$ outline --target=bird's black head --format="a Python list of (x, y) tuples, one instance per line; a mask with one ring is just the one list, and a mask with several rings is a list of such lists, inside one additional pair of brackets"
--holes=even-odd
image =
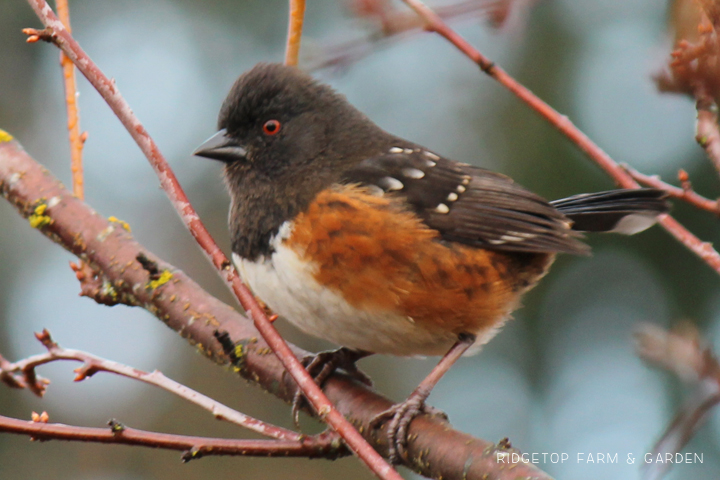
[[(238, 78), (224, 102), (218, 120), (219, 132), (196, 150), (195, 154), (225, 162), (227, 175), (239, 174), (251, 170), (259, 175), (277, 179), (288, 170), (295, 172), (306, 171), (310, 168), (332, 168), (332, 164), (340, 163), (359, 153), (357, 145), (367, 145), (368, 138), (377, 138), (379, 129), (330, 87), (318, 82), (297, 68), (276, 64), (259, 64)], [(357, 138), (364, 137), (362, 144)]]
[(341, 95), (296, 68), (275, 64), (259, 64), (238, 78), (223, 104), (218, 120), (219, 132), (194, 151), (196, 155), (225, 162), (225, 181), (232, 198), (229, 222), (234, 252), (245, 258), (254, 258), (268, 253), (268, 239), (277, 232), (280, 225), (304, 210), (318, 192), (341, 180), (344, 170), (388, 149), (395, 140), (357, 110)]

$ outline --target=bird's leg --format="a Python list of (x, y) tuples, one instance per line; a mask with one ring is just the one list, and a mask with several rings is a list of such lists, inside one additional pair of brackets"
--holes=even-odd
[[(372, 354), (371, 352), (359, 350), (354, 350), (344, 347), (335, 350), (322, 352), (302, 358), (301, 362), (308, 372), (314, 379), (317, 384), (321, 387), (325, 381), (337, 370), (342, 370), (356, 380), (368, 386), (372, 386), (372, 382), (368, 376), (357, 367), (356, 362), (359, 360)], [(299, 427), (299, 412), (303, 405), (305, 398), (302, 391), (298, 390), (294, 397), (292, 405), (292, 416), (296, 427)]]
[(458, 340), (405, 401), (397, 404), (373, 418), (370, 423), (372, 428), (378, 428), (387, 422), (388, 452), (388, 459), (392, 464), (396, 464), (405, 456), (408, 428), (413, 419), (421, 413), (444, 414), (435, 409), (430, 409), (425, 405), (425, 401), (430, 394), (432, 390), (442, 377), (450, 368), (468, 349), (475, 342), (476, 336), (471, 334), (463, 333), (458, 336)]

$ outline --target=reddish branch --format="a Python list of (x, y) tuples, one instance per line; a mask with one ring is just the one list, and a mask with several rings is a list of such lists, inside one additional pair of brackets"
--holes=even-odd
[(240, 281), (236, 271), (205, 228), (164, 157), (153, 140), (134, 114), (111, 80), (98, 68), (64, 27), (45, 0), (27, 0), (46, 28), (46, 36), (67, 55), (102, 96), (144, 153), (159, 178), (161, 186), (168, 196), (184, 223), (248, 314), (272, 350), (278, 357), (292, 378), (296, 381), (303, 393), (320, 417), (342, 436), (352, 451), (380, 478), (398, 480), (402, 479), (336, 409), (313, 380), (271, 323), (247, 287)]
[(698, 194), (694, 191), (685, 171), (681, 170), (678, 175), (681, 180), (681, 187), (676, 187), (661, 180), (659, 176), (655, 175), (646, 175), (634, 169), (625, 163), (622, 167), (633, 179), (642, 184), (647, 186), (664, 190), (670, 196), (685, 201), (699, 209), (708, 211), (720, 216), (720, 205), (718, 201), (709, 199)]
[[(616, 162), (572, 123), (568, 117), (559, 113), (483, 55), (452, 29), (434, 12), (419, 0), (403, 0), (425, 20), (427, 29), (443, 36), (479, 66), (481, 70), (497, 81), (538, 113), (568, 138), (613, 178), (618, 185), (624, 188), (639, 188), (638, 183)], [(660, 218), (660, 222), (668, 232), (720, 274), (720, 256), (710, 243), (701, 241), (678, 222), (667, 214)]]
[[(40, 222), (34, 222), (40, 232), (82, 259), (107, 281), (107, 291), (116, 293), (119, 298), (146, 309), (197, 347), (199, 351), (220, 364), (228, 361), (214, 335), (216, 331), (227, 332), (239, 349), (241, 361), (236, 367), (240, 375), (289, 403), (295, 396), (297, 385), (289, 376), (250, 322), (231, 308), (205, 292), (181, 271), (163, 261), (137, 243), (125, 228), (102, 217), (68, 191), (46, 170), (29, 157), (15, 141), (0, 142), (0, 193), (26, 218), (37, 221), (40, 210)], [(508, 451), (508, 443), (496, 444), (475, 438), (452, 429), (448, 424), (436, 418), (421, 416), (413, 421), (409, 430), (409, 467), (426, 476), (448, 480), (496, 478), (502, 480), (526, 476), (541, 480), (550, 478), (532, 465), (518, 464), (509, 466), (497, 463), (497, 453)], [(325, 392), (342, 414), (348, 418), (380, 453), (387, 455), (386, 435), (383, 430), (373, 430), (368, 426), (374, 417), (392, 406), (392, 402), (345, 376), (335, 374), (325, 384)], [(151, 272), (137, 259), (142, 256), (153, 262), (159, 272), (168, 272), (173, 275), (166, 283), (152, 287)], [(292, 346), (296, 358), (304, 358), (309, 353)]]
[[(411, 15), (397, 10), (391, 0), (354, 0), (351, 4), (351, 8), (357, 16), (378, 23), (384, 35), (388, 36), (424, 26), (424, 22), (415, 15)], [(489, 15), (496, 24), (500, 24), (507, 18), (511, 6), (514, 0), (465, 0), (451, 4), (438, 6), (435, 11), (442, 18), (465, 16), (481, 12)]]
[(280, 457), (336, 458), (337, 445), (319, 440), (315, 437), (307, 437), (300, 442), (285, 440), (267, 440), (223, 439), (167, 434), (133, 429), (112, 421), (108, 428), (95, 428), (36, 422), (30, 422), (0, 415), (0, 431), (30, 436), (34, 440), (44, 441), (51, 440), (62, 440), (153, 447), (185, 452), (182, 460), (187, 461), (200, 458), (204, 456), (229, 455)]
[[(412, 12), (401, 11), (395, 8), (393, 3), (388, 0), (357, 0), (352, 3), (352, 7), (356, 15), (371, 22), (375, 27), (371, 33), (365, 37), (344, 42), (339, 44), (333, 43), (322, 49), (324, 53), (307, 68), (313, 70), (335, 66), (345, 66), (357, 61), (375, 51), (379, 42), (386, 42), (392, 39), (406, 39), (413, 33), (420, 33), (424, 27), (424, 21)], [(451, 4), (437, 7), (435, 11), (442, 18), (447, 20), (462, 19), (466, 20), (470, 18), (484, 16), (490, 18), (495, 25), (501, 25), (509, 13), (513, 0), (466, 0)]]
[(289, 0), (290, 8), (288, 26), (288, 32), (285, 57), (285, 64), (294, 66), (298, 65), (300, 47), (305, 13), (306, 0)]
[[(707, 155), (720, 174), (720, 131), (718, 125), (718, 105), (704, 87), (698, 87), (695, 94), (697, 115), (696, 140), (699, 145), (703, 147)], [(715, 57), (720, 61), (720, 56)]]
[[(80, 129), (79, 116), (77, 102), (77, 94), (75, 68), (72, 62), (62, 51), (60, 54), (60, 61), (63, 72), (65, 91), (65, 99), (67, 108), (69, 137), (71, 150), (71, 165), (73, 192), (78, 198), (84, 198), (82, 154), (83, 146), (87, 136), (86, 132), (81, 134)], [(56, 0), (56, 4), (59, 17), (69, 32), (71, 32), (68, 0)]]
[(80, 351), (62, 348), (53, 341), (48, 331), (44, 331), (35, 335), (47, 350), (45, 354), (36, 355), (13, 363), (8, 362), (0, 354), (0, 380), (12, 387), (29, 389), (39, 396), (43, 395), (48, 382), (36, 375), (35, 369), (43, 364), (66, 360), (81, 362), (82, 366), (76, 369), (75, 381), (81, 381), (99, 372), (112, 373), (161, 388), (209, 411), (218, 419), (227, 421), (272, 438), (297, 442), (302, 440), (305, 436), (289, 430), (266, 423), (241, 413), (172, 380), (157, 371), (149, 373)]

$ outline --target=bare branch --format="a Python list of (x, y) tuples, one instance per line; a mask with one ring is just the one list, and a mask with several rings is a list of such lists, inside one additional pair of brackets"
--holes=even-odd
[(47, 350), (46, 354), (37, 355), (12, 363), (6, 362), (0, 355), (0, 379), (11, 386), (25, 385), (40, 396), (48, 383), (38, 379), (34, 369), (45, 364), (65, 360), (81, 362), (83, 365), (75, 370), (75, 381), (81, 381), (99, 372), (112, 373), (161, 388), (186, 400), (212, 413), (215, 418), (229, 422), (272, 438), (297, 442), (302, 440), (305, 436), (289, 430), (269, 424), (234, 410), (206, 396), (170, 379), (158, 371), (149, 373), (112, 361), (101, 358), (82, 351), (62, 348), (53, 341), (48, 331), (44, 331), (35, 335)]
[[(87, 137), (87, 131), (81, 134), (77, 101), (77, 94), (75, 68), (73, 63), (62, 51), (60, 54), (60, 62), (63, 72), (65, 91), (65, 100), (67, 109), (69, 138), (71, 150), (71, 165), (73, 192), (78, 198), (83, 199), (84, 195), (82, 153), (83, 147)], [(68, 31), (71, 32), (68, 0), (56, 0), (58, 15)]]
[(713, 98), (708, 93), (704, 87), (698, 87), (695, 92), (697, 116), (697, 129), (696, 140), (700, 146), (704, 149), (708, 157), (716, 169), (720, 174), (720, 130), (718, 126), (718, 106)]
[(40, 441), (59, 440), (142, 446), (180, 451), (184, 452), (182, 458), (184, 462), (206, 456), (229, 455), (242, 456), (336, 458), (341, 451), (338, 444), (325, 438), (307, 437), (301, 441), (277, 440), (222, 439), (179, 435), (152, 432), (130, 428), (113, 421), (109, 422), (110, 428), (92, 428), (40, 422), (30, 422), (0, 415), (0, 432), (28, 435), (31, 439)]
[(298, 64), (300, 47), (303, 27), (306, 2), (305, 0), (289, 0), (290, 9), (289, 13), (288, 30), (287, 43), (286, 47), (285, 60), (286, 65), (296, 66)]
[(626, 164), (620, 166), (635, 180), (641, 184), (651, 187), (663, 190), (670, 196), (685, 201), (699, 209), (708, 211), (720, 216), (720, 203), (716, 200), (711, 200), (696, 193), (693, 189), (686, 172), (680, 170), (679, 175), (683, 180), (681, 181), (682, 187), (676, 187), (661, 180), (659, 176), (655, 175), (646, 175), (634, 169)]
[[(407, 39), (413, 35), (423, 32), (425, 22), (413, 12), (399, 11), (389, 2), (383, 0), (365, 1), (352, 2), (356, 15), (375, 23), (375, 27), (367, 36), (339, 43), (335, 42), (320, 47), (321, 52), (318, 56), (307, 68), (313, 70), (336, 66), (346, 66), (361, 59), (376, 50), (380, 43), (386, 44), (393, 40)], [(435, 11), (442, 18), (446, 20), (465, 20), (483, 17), (488, 17), (497, 25), (501, 24), (508, 13), (515, 0), (464, 0), (453, 4), (438, 6)]]

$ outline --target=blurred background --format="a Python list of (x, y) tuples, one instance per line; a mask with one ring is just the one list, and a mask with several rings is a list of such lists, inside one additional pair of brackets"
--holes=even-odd
[[(698, 323), (705, 337), (720, 348), (720, 277), (658, 227), (634, 237), (597, 236), (588, 240), (595, 254), (587, 258), (561, 257), (543, 283), (529, 294), (515, 318), (479, 356), (461, 360), (431, 396), (430, 403), (448, 413), (454, 426), (493, 442), (507, 436), (523, 452), (566, 452), (569, 462), (538, 465), (559, 479), (639, 479), (639, 462), (629, 466), (623, 459), (648, 452), (684, 398), (685, 387), (668, 375), (648, 368), (633, 354), (632, 333), (641, 321), (668, 326), (685, 319)], [(689, 98), (657, 93), (651, 76), (666, 63), (671, 47), (667, 3), (657, 0), (521, 0), (500, 28), (481, 14), (464, 14), (451, 22), (464, 37), (557, 109), (566, 114), (615, 159), (673, 182), (678, 168), (687, 169), (697, 191), (716, 198), (719, 178), (694, 140), (695, 105)], [(315, 75), (336, 87), (381, 126), (447, 156), (508, 174), (548, 199), (613, 187), (612, 181), (557, 132), (438, 36), (418, 32), (379, 42), (370, 40), (378, 24), (357, 14), (357, 1), (309, 0), (300, 65), (314, 67), (339, 59), (332, 68), (314, 68)], [(220, 180), (220, 164), (191, 157), (192, 150), (215, 131), (216, 113), (235, 77), (260, 61), (282, 61), (287, 21), (286, 1), (172, 0), (72, 0), (71, 13), (75, 37), (122, 92), (167, 157), (216, 240), (229, 252), (226, 222), (228, 199)], [(47, 327), (62, 346), (81, 349), (146, 370), (156, 369), (243, 412), (289, 427), (289, 407), (209, 362), (146, 311), (120, 306), (106, 308), (78, 295), (79, 286), (67, 263), (74, 258), (35, 232), (5, 201), (0, 204), (0, 352), (11, 361), (43, 350), (31, 334)], [(235, 304), (180, 222), (143, 156), (94, 89), (79, 79), (81, 127), (90, 134), (85, 149), (86, 201), (102, 214), (128, 221), (137, 239), (229, 304)], [(147, 449), (60, 442), (32, 443), (24, 436), (0, 435), (0, 479), (113, 480), (238, 478), (369, 479), (372, 475), (352, 457), (333, 462), (298, 459), (207, 458), (182, 465), (178, 453)], [(57, 49), (46, 44), (27, 45), (21, 28), (41, 26), (25, 1), (0, 0), (0, 127), (17, 136), (29, 153), (69, 185), (70, 173), (63, 90)], [(99, 427), (113, 417), (135, 428), (208, 436), (246, 435), (172, 396), (134, 382), (101, 374), (79, 384), (72, 383), (74, 365), (55, 364), (40, 371), (53, 381), (44, 399), (0, 386), (0, 414), (29, 419), (31, 411), (49, 411), (51, 421)], [(382, 393), (401, 401), (427, 373), (437, 359), (402, 359), (378, 356), (360, 362)], [(704, 455), (702, 464), (676, 466), (669, 478), (717, 479), (720, 475), (720, 414), (716, 414), (684, 450)], [(712, 242), (720, 237), (716, 218), (675, 201), (674, 215), (702, 239)], [(618, 453), (619, 464), (588, 464), (575, 462), (577, 453)], [(285, 337), (311, 351), (331, 347), (282, 325)], [(308, 432), (320, 427), (307, 420)]]

